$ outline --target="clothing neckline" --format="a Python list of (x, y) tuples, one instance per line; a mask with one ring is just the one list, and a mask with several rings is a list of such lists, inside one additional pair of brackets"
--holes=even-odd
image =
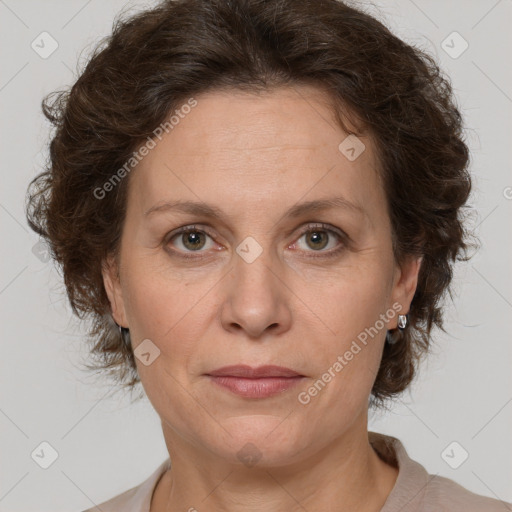
[[(394, 512), (397, 510), (407, 510), (405, 506), (421, 502), (426, 491), (430, 479), (431, 477), (423, 466), (410, 458), (405, 448), (399, 439), (392, 436), (370, 431), (369, 430), (368, 435), (370, 444), (381, 458), (387, 463), (397, 468), (398, 472), (397, 479), (380, 512)], [(403, 492), (405, 488), (408, 492)]]

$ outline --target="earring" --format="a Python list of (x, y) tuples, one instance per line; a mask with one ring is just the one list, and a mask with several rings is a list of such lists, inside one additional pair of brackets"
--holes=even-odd
[(131, 350), (131, 342), (129, 329), (125, 327), (119, 326), (121, 325), (115, 324), (118, 325), (119, 331), (121, 335), (122, 340), (125, 346), (128, 350)]
[(407, 326), (408, 324), (408, 314), (404, 315), (400, 314), (398, 317), (398, 326), (397, 324), (398, 329), (388, 330), (386, 334), (386, 343), (392, 345), (396, 343), (402, 339), (401, 335)]
[(407, 326), (408, 322), (408, 318), (407, 314), (405, 315), (399, 314), (398, 317), (398, 328), (401, 330), (405, 329)]

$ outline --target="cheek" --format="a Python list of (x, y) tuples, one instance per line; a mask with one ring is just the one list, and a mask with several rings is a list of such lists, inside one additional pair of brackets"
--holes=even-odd
[(135, 358), (141, 382), (147, 396), (155, 409), (160, 415), (180, 424), (185, 428), (187, 420), (182, 418), (182, 410), (196, 411), (197, 404), (192, 397), (193, 393), (184, 389), (188, 386), (190, 368), (199, 349), (199, 343), (204, 337), (204, 331), (209, 322), (207, 312), (210, 311), (207, 296), (202, 299), (208, 288), (207, 282), (205, 290), (200, 286), (187, 286), (183, 280), (171, 279), (164, 280), (159, 272), (152, 273), (139, 267), (138, 271), (132, 272), (127, 289), (127, 311), (132, 339), (132, 345), (137, 356), (137, 347), (143, 340), (150, 339), (156, 348), (158, 355), (151, 364), (145, 365), (141, 359)]
[(190, 317), (194, 315), (194, 311), (211, 285), (208, 278), (197, 280), (182, 272), (171, 271), (169, 267), (163, 267), (161, 263), (155, 263), (157, 257), (141, 258), (128, 262), (126, 276), (126, 285), (122, 292), (125, 298), (125, 306), (131, 329), (135, 330), (139, 337), (153, 337), (156, 343), (163, 344), (185, 325), (191, 325)]
[[(133, 347), (137, 355), (137, 345), (148, 338), (157, 348), (159, 352), (158, 358), (149, 366), (145, 366), (136, 358), (139, 373), (144, 387), (149, 386), (174, 389), (178, 385), (175, 379), (183, 384), (188, 380), (187, 374), (196, 363), (197, 354), (201, 352), (201, 344), (207, 337), (206, 332), (215, 320), (216, 307), (213, 302), (214, 294), (208, 292), (215, 283), (214, 276), (205, 276), (200, 279), (186, 279), (183, 274), (164, 272), (159, 268), (155, 269), (148, 264), (144, 265), (139, 259), (139, 265), (133, 265), (133, 271), (127, 274), (125, 297), (125, 305), (129, 321)], [(154, 389), (158, 395), (160, 389)]]
[[(323, 340), (327, 347), (331, 346), (332, 350), (340, 351), (361, 333), (375, 325), (381, 314), (385, 313), (389, 292), (386, 278), (383, 274), (384, 269), (379, 270), (375, 268), (351, 266), (316, 280), (317, 286), (312, 287), (309, 280), (302, 282), (302, 286), (296, 286), (295, 291), (298, 297), (303, 298), (304, 304), (311, 308), (309, 312), (305, 309), (304, 314), (312, 317), (312, 322), (320, 329), (317, 337), (319, 341)], [(382, 330), (382, 321), (376, 326)]]
[[(386, 306), (389, 292), (386, 280), (383, 276), (384, 269), (377, 265), (373, 266), (348, 267), (327, 279), (331, 284), (322, 288), (312, 288), (310, 284), (304, 283), (302, 289), (297, 291), (298, 296), (306, 297), (303, 302), (313, 305), (312, 309), (318, 317), (314, 319), (315, 328), (310, 331), (310, 335), (314, 340), (317, 375), (315, 388), (308, 394), (314, 407), (332, 407), (340, 412), (366, 406), (366, 397), (371, 390), (380, 362), (387, 324), (382, 319), (386, 314)], [(304, 353), (312, 355), (307, 342), (303, 347)], [(387, 317), (391, 319), (394, 314), (393, 309)], [(311, 315), (310, 311), (303, 314)]]

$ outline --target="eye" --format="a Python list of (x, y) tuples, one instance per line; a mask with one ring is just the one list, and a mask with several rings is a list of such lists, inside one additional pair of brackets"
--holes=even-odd
[[(201, 250), (204, 249), (208, 250), (212, 248), (213, 242), (212, 238), (203, 230), (199, 229), (195, 226), (186, 226), (171, 234), (167, 239), (166, 245), (172, 245), (178, 249), (176, 252), (181, 252), (185, 253), (189, 252), (206, 252)], [(189, 257), (184, 254), (185, 257)]]
[[(317, 255), (310, 254), (310, 257), (328, 257), (336, 255), (345, 248), (346, 235), (342, 232), (326, 224), (309, 224), (306, 229), (295, 242), (288, 247), (293, 249), (297, 247), (302, 251), (312, 253), (321, 253)], [(165, 246), (173, 246), (168, 249), (178, 256), (185, 258), (199, 258), (204, 257), (206, 252), (216, 246), (211, 236), (203, 229), (201, 229), (194, 225), (189, 226), (185, 226), (169, 234), (165, 241)], [(300, 242), (303, 238), (305, 243)]]
[[(320, 256), (324, 256), (336, 254), (344, 248), (343, 242), (344, 238), (343, 234), (323, 224), (317, 225), (309, 225), (307, 229), (293, 245), (298, 245), (300, 250), (304, 250), (307, 252), (321, 252)], [(299, 243), (304, 238), (304, 244)]]

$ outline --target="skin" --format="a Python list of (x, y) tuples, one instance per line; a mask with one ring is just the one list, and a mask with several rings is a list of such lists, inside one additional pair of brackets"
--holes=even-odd
[[(113, 258), (104, 263), (104, 282), (116, 323), (129, 328), (134, 349), (146, 338), (159, 348), (161, 354), (147, 367), (136, 358), (140, 378), (147, 395), (161, 419), (164, 437), (173, 466), (160, 480), (152, 497), (151, 512), (176, 510), (239, 511), (380, 511), (396, 480), (398, 470), (382, 461), (368, 442), (368, 399), (380, 363), (386, 331), (397, 327), (397, 314), (387, 320), (384, 327), (306, 406), (298, 401), (298, 393), (308, 389), (351, 345), (352, 341), (398, 302), (400, 314), (407, 313), (415, 291), (421, 259), (411, 259), (400, 266), (393, 259), (390, 224), (384, 191), (377, 170), (377, 159), (371, 139), (361, 138), (367, 149), (351, 162), (337, 148), (347, 135), (336, 123), (326, 94), (311, 86), (280, 87), (260, 95), (234, 91), (211, 91), (196, 97), (197, 104), (144, 158), (130, 176), (127, 212), (122, 234), (119, 268)], [(306, 377), (296, 387), (266, 399), (243, 398), (213, 384), (204, 373), (230, 364), (273, 364), (289, 367)], [(152, 206), (170, 200), (189, 200), (212, 204), (223, 211), (223, 219), (171, 210), (143, 215)], [(363, 213), (340, 207), (306, 212), (293, 219), (284, 215), (295, 204), (339, 195), (365, 209)], [(248, 235), (254, 238), (264, 251), (249, 264), (235, 250)], [(249, 468), (236, 455), (250, 441), (262, 456), (256, 465)], [(187, 235), (172, 236), (178, 228), (194, 224), (200, 248), (187, 241)], [(316, 227), (317, 237), (311, 234), (318, 222), (326, 223), (334, 232)], [(349, 238), (337, 238), (336, 228)]]

